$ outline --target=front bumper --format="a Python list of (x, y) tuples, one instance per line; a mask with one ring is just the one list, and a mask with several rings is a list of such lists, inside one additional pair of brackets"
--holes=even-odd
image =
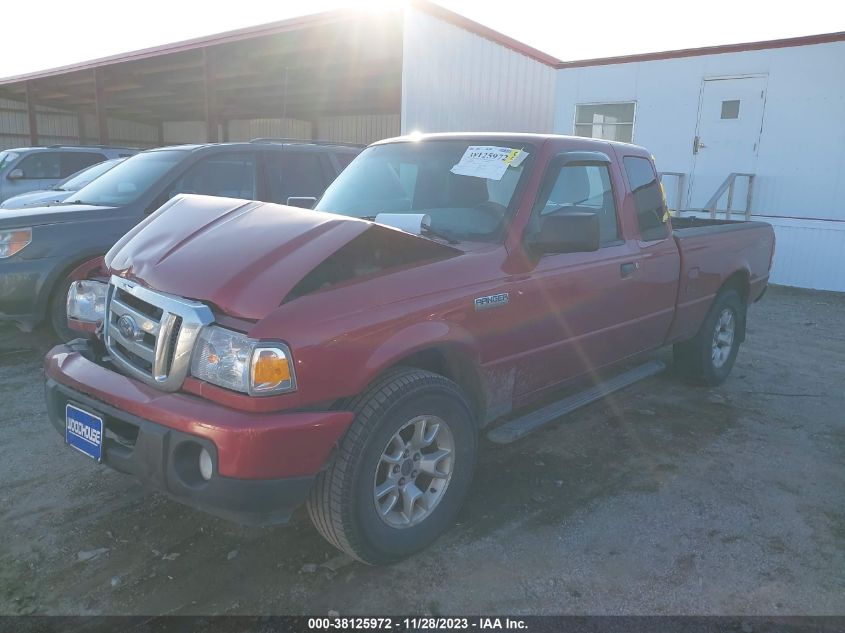
[[(52, 349), (44, 360), (47, 377), (46, 394), (49, 417), (56, 430), (65, 436), (65, 405), (70, 402), (103, 418), (104, 428), (103, 462), (116, 470), (133, 475), (146, 484), (190, 506), (243, 524), (258, 525), (285, 523), (306, 498), (315, 477), (328, 460), (335, 445), (352, 420), (351, 412), (301, 412), (254, 414), (233, 410), (187, 394), (161, 392), (97, 364), (88, 343), (81, 340)], [(208, 482), (199, 476), (197, 464), (200, 448), (206, 448), (213, 458), (214, 474)]]

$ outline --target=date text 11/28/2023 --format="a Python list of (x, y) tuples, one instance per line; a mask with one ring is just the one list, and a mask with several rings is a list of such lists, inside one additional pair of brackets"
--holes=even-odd
[(382, 617), (336, 617), (308, 618), (308, 630), (441, 630), (445, 629), (462, 630), (524, 630), (529, 628), (525, 619), (504, 617), (458, 617), (454, 618), (446, 617), (406, 617), (402, 618)]

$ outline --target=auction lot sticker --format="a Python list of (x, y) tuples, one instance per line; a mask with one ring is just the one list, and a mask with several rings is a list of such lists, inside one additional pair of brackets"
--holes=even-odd
[(451, 168), (451, 172), (457, 175), (470, 176), (499, 181), (503, 177), (508, 167), (517, 167), (528, 155), (525, 150), (494, 146), (469, 146), (459, 162)]

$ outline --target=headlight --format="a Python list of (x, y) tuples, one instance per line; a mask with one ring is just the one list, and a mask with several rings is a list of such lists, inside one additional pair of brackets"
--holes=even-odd
[(19, 229), (0, 231), (0, 259), (11, 257), (22, 250), (31, 242), (32, 236), (32, 228), (23, 228)]
[(288, 392), (295, 390), (296, 384), (290, 351), (285, 344), (261, 342), (221, 327), (209, 326), (201, 330), (191, 362), (191, 373), (194, 377), (222, 387), (252, 395), (271, 395)]
[(97, 281), (82, 280), (72, 282), (68, 291), (67, 304), (67, 315), (69, 319), (94, 323), (102, 321), (105, 315), (105, 307), (108, 284)]

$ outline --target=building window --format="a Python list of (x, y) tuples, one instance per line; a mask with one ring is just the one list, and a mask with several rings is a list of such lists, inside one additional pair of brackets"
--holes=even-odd
[(633, 130), (635, 106), (635, 101), (626, 103), (586, 104), (576, 105), (575, 132), (577, 136), (596, 138), (614, 141), (633, 142)]
[(721, 119), (737, 119), (739, 114), (740, 100), (728, 100), (722, 101), (721, 108)]

